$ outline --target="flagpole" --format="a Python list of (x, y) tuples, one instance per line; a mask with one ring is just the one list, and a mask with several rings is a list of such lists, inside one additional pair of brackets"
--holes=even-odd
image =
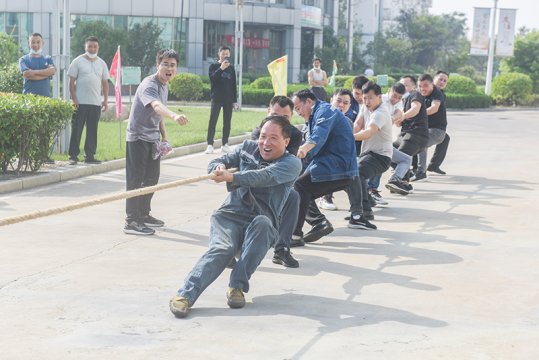
[(490, 96), (491, 92), (491, 86), (493, 71), (494, 52), (495, 36), (496, 17), (497, 7), (498, 0), (494, 0), (494, 6), (491, 18), (491, 22), (489, 44), (489, 49), (488, 56), (487, 69), (485, 89), (485, 94)]

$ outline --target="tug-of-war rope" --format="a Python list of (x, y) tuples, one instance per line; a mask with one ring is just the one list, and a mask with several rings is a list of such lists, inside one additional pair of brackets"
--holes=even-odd
[[(53, 215), (102, 204), (109, 202), (135, 197), (148, 194), (167, 189), (211, 179), (214, 177), (212, 173), (196, 177), (178, 180), (168, 183), (145, 187), (124, 192), (121, 192), (84, 201), (67, 205), (32, 212), (25, 214), (0, 219), (0, 226), (4, 226)], [(233, 172), (237, 171), (236, 167), (235, 168), (227, 169), (229, 172)]]

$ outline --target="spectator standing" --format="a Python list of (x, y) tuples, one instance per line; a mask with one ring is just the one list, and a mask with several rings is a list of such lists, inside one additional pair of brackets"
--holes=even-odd
[(70, 95), (76, 109), (73, 115), (71, 125), (71, 135), (69, 149), (69, 158), (72, 165), (78, 163), (78, 156), (80, 152), (80, 143), (83, 130), (86, 124), (86, 135), (84, 148), (85, 158), (84, 162), (94, 164), (101, 162), (95, 158), (97, 146), (97, 136), (98, 124), (102, 110), (104, 113), (108, 108), (108, 100), (109, 84), (108, 86), (109, 72), (106, 63), (98, 56), (99, 46), (99, 41), (96, 37), (92, 36), (85, 39), (85, 53), (74, 59), (70, 65), (68, 70)]
[(327, 75), (325, 71), (321, 69), (321, 58), (315, 58), (312, 63), (313, 67), (312, 69), (308, 71), (308, 83), (312, 92), (314, 93), (317, 99), (323, 101), (327, 101), (327, 94), (324, 88), (328, 84), (328, 80)]
[[(166, 105), (168, 96), (168, 83), (175, 76), (179, 60), (178, 54), (173, 50), (160, 50), (156, 58), (157, 72), (145, 78), (139, 85), (135, 94), (128, 122), (126, 141), (126, 190), (132, 190), (157, 184), (160, 176), (160, 151), (162, 143), (167, 143), (167, 134), (163, 118), (171, 118), (180, 125), (185, 125), (188, 121), (185, 115), (173, 113)], [(131, 198), (126, 200), (126, 222), (124, 229), (125, 234), (144, 235), (152, 235), (156, 231), (151, 228), (164, 226), (164, 222), (150, 215), (152, 194), (148, 194)]]
[(222, 143), (221, 151), (225, 153), (231, 151), (228, 144), (231, 128), (232, 110), (237, 107), (236, 73), (234, 67), (230, 62), (230, 48), (226, 46), (221, 46), (218, 52), (218, 61), (209, 67), (209, 76), (211, 84), (211, 107), (209, 123), (207, 134), (207, 148), (205, 152), (209, 154), (213, 153), (214, 149), (213, 145), (217, 122), (221, 109), (223, 109), (223, 120)]

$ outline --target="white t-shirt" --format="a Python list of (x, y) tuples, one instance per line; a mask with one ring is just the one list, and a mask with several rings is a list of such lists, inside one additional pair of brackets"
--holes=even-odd
[(382, 102), (387, 105), (391, 117), (393, 116), (396, 110), (403, 110), (403, 105), (402, 101), (396, 102), (398, 103), (394, 105), (390, 102), (389, 97), (389, 96), (387, 93), (382, 95)]
[(74, 59), (68, 70), (68, 75), (76, 79), (75, 86), (75, 91), (79, 104), (101, 106), (102, 100), (102, 80), (109, 80), (109, 72), (106, 63), (99, 57), (93, 61), (88, 60), (83, 54)]
[(382, 102), (378, 108), (373, 112), (369, 111), (366, 106), (362, 106), (360, 114), (362, 114), (364, 119), (365, 129), (368, 129), (371, 124), (375, 124), (379, 129), (374, 135), (362, 142), (361, 154), (368, 152), (372, 152), (391, 158), (393, 153), (392, 134), (392, 122), (388, 107), (387, 105)]

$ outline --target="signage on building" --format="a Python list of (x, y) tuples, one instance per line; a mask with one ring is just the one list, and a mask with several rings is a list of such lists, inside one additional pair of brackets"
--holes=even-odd
[[(270, 47), (270, 39), (266, 38), (250, 37), (244, 37), (243, 40), (243, 44), (244, 48), (259, 49), (265, 49)], [(228, 45), (234, 45), (234, 35), (225, 35), (225, 39), (226, 39)]]
[(301, 22), (302, 26), (309, 27), (317, 27), (317, 28), (322, 26), (322, 13), (321, 8), (312, 6), (303, 5), (301, 11)]
[(497, 36), (496, 41), (496, 56), (513, 56), (515, 33), (515, 27), (516, 9), (500, 9), (499, 18), (499, 23)]
[(473, 29), (471, 45), (470, 54), (473, 55), (488, 55), (489, 45), (489, 36), (490, 18), (491, 8), (474, 8), (474, 14)]

